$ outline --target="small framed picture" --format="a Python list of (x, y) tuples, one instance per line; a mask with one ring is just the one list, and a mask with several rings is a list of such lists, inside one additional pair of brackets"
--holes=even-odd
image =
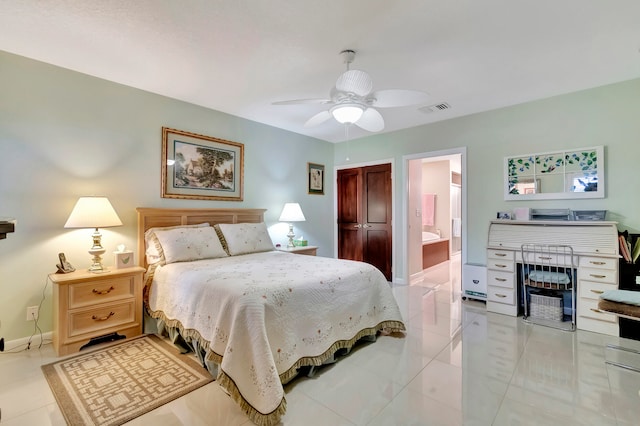
[(324, 165), (317, 164), (313, 163), (308, 163), (308, 193), (313, 194), (324, 195)]
[(507, 220), (511, 220), (512, 219), (511, 214), (510, 212), (497, 212), (497, 219)]

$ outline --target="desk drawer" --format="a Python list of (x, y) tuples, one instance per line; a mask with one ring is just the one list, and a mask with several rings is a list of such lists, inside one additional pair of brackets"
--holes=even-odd
[(489, 286), (487, 296), (487, 300), (494, 302), (511, 305), (515, 304), (515, 290), (506, 288)]
[(585, 280), (580, 280), (578, 283), (578, 289), (579, 297), (584, 298), (597, 300), (603, 292), (610, 290), (614, 290), (618, 288), (614, 285), (616, 284), (596, 282)]
[(491, 270), (487, 270), (487, 284), (490, 286), (495, 286), (512, 289), (516, 288), (515, 283), (515, 276), (513, 272), (506, 272)]
[(121, 326), (135, 322), (136, 300), (130, 300), (125, 302), (102, 305), (88, 309), (79, 310), (69, 313), (68, 322), (69, 329), (68, 336), (71, 337), (89, 333), (96, 335), (101, 335), (95, 331)]
[(617, 266), (618, 260), (613, 258), (602, 258), (596, 257), (580, 256), (579, 263), (580, 268), (588, 268), (603, 269), (616, 270)]
[(487, 252), (487, 257), (490, 259), (497, 259), (507, 261), (513, 261), (514, 259), (514, 252), (512, 251), (504, 250), (488, 249)]
[(598, 309), (598, 300), (582, 298), (579, 299), (577, 313), (579, 317), (595, 319), (601, 321), (612, 323), (617, 323), (617, 316), (615, 315), (606, 313)]
[(135, 283), (133, 275), (128, 277), (118, 277), (111, 279), (100, 280), (69, 286), (69, 309), (71, 309), (119, 300), (129, 298), (135, 297)]
[(585, 268), (579, 268), (578, 271), (578, 281), (587, 280), (595, 282), (607, 283), (612, 284), (617, 284), (617, 272), (614, 270), (603, 269)]
[(515, 270), (515, 265), (514, 261), (493, 259), (487, 259), (487, 270), (507, 271), (512, 272)]

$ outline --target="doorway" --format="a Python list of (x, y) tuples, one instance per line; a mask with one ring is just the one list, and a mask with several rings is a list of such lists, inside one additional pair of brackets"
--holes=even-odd
[(405, 220), (405, 239), (406, 261), (405, 268), (408, 285), (428, 279), (433, 280), (433, 285), (437, 285), (439, 280), (452, 282), (455, 291), (461, 291), (462, 265), (466, 258), (465, 223), (466, 189), (465, 162), (466, 148), (424, 153), (405, 156), (405, 184), (406, 192), (404, 196)]

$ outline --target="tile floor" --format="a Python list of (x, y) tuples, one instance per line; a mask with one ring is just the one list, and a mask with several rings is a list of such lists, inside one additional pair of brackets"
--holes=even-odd
[[(606, 365), (603, 360), (614, 355), (604, 348), (607, 342), (621, 342), (640, 349), (640, 342), (614, 338), (588, 332), (566, 332), (522, 322), (521, 318), (487, 313), (482, 302), (461, 300), (459, 266), (455, 260), (429, 269), (423, 281), (410, 286), (395, 286), (393, 290), (403, 313), (408, 330), (405, 338), (382, 336), (374, 343), (361, 345), (338, 363), (323, 368), (312, 378), (301, 377), (286, 387), (288, 410), (282, 421), (284, 425), (635, 425), (640, 424), (640, 374)], [(39, 367), (56, 359), (50, 344), (24, 352), (0, 356), (0, 403), (2, 425), (63, 425), (64, 421)], [(251, 425), (239, 408), (213, 383), (131, 421), (130, 425)], [(634, 355), (636, 363), (640, 364), (640, 355)]]

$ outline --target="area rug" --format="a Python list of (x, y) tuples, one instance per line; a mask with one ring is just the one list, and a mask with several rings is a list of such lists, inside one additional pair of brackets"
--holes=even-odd
[(200, 364), (192, 354), (180, 354), (177, 348), (155, 336), (144, 336), (140, 338), (125, 341), (116, 345), (78, 355), (42, 366), (43, 371), (67, 423), (71, 425), (120, 425), (213, 381), (213, 377)]

